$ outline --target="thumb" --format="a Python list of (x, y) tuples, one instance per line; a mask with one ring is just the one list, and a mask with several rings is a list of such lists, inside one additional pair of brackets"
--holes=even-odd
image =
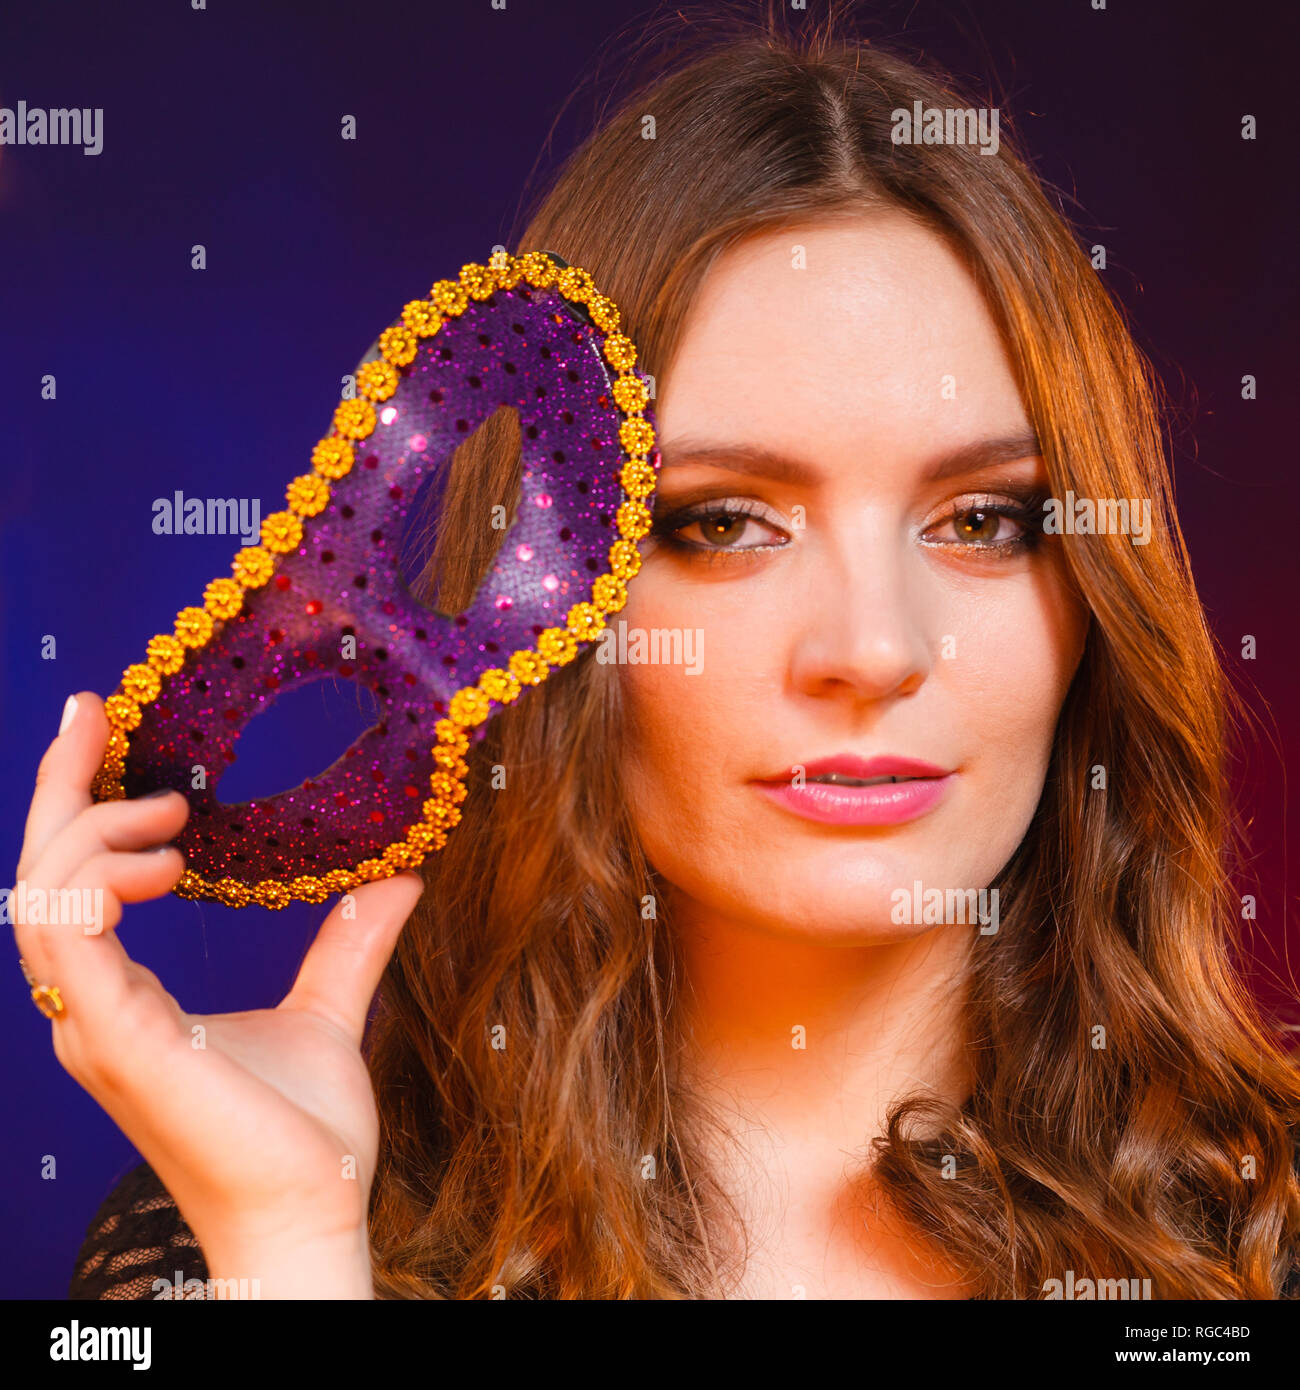
[(411, 871), (362, 886), (342, 898), (328, 915), (305, 956), (294, 983), (279, 1007), (318, 1013), (338, 1025), (359, 1047), (370, 1004), (401, 930), (423, 891), (423, 881)]

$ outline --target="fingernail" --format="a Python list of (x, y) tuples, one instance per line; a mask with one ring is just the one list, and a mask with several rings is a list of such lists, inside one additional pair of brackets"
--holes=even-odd
[(168, 844), (164, 844), (152, 847), (146, 852), (157, 854), (163, 853), (176, 848), (175, 846)]
[(70, 695), (65, 702), (59, 728), (60, 736), (68, 728), (74, 718), (77, 707), (77, 700), (75, 695)]
[(165, 787), (150, 791), (137, 799), (151, 799), (167, 795), (171, 793), (173, 789)]

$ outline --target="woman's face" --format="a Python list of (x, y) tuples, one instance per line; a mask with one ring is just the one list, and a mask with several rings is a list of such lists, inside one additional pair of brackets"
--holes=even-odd
[(687, 910), (778, 933), (855, 944), (904, 939), (928, 928), (911, 918), (914, 891), (986, 889), (1023, 838), (1040, 796), (1059, 709), (1083, 648), (1087, 613), (1069, 596), (1057, 542), (1036, 531), (1048, 485), (1038, 447), (992, 318), (968, 272), (940, 237), (896, 213), (768, 232), (733, 250), (711, 267), (659, 392), (656, 421), (663, 455), (653, 532), (624, 612), (629, 660), (619, 666), (629, 717), (628, 798), (649, 859)]

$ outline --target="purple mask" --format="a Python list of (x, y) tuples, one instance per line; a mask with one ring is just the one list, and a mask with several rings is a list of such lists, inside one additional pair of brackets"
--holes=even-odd
[[(192, 815), (175, 842), (188, 859), (178, 895), (279, 908), (294, 900), (313, 902), (416, 865), (441, 846), (460, 817), (466, 751), (498, 707), (518, 699), (600, 634), (641, 564), (636, 542), (648, 532), (658, 461), (634, 344), (619, 331), (619, 310), (596, 290), (588, 273), (542, 251), (515, 258), (500, 251), (409, 304), (357, 370), (357, 395), (337, 406), (331, 434), (314, 447), (311, 470), (289, 483), (287, 509), (264, 518), (260, 544), (237, 553), (232, 576), (209, 583), (201, 606), (182, 609), (173, 632), (150, 640), (146, 662), (129, 667), (105, 707), (113, 731), (93, 791), (102, 801), (171, 786), (189, 797)], [(517, 410), (522, 446), (518, 513), (470, 606), (456, 618), (437, 613), (414, 599), (399, 569), (403, 528), (422, 482), (446, 468), (452, 452), (502, 405)], [(216, 801), (215, 790), (246, 722), (283, 693), (316, 680), (341, 677), (366, 684), (376, 699), (380, 718), (325, 771), (290, 790), (234, 806)]]

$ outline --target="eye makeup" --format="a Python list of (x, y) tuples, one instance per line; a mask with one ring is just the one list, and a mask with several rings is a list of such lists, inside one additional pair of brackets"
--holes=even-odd
[[(1043, 488), (1032, 486), (1009, 487), (1001, 493), (975, 493), (962, 495), (948, 504), (943, 514), (924, 528), (922, 538), (927, 545), (945, 547), (963, 552), (961, 559), (1006, 559), (1034, 550), (1043, 539), (1043, 504), (1047, 494)], [(950, 527), (950, 534), (945, 537), (940, 533)]]
[[(657, 545), (684, 558), (712, 561), (743, 556), (752, 559), (784, 547), (792, 541), (788, 522), (776, 509), (751, 497), (717, 494), (674, 503), (658, 497), (651, 533)], [(926, 547), (947, 549), (963, 560), (1008, 559), (1033, 550), (1043, 539), (1043, 503), (1048, 493), (1042, 485), (1006, 482), (996, 491), (967, 492), (952, 499), (923, 526), (920, 536)]]
[[(787, 545), (791, 539), (779, 514), (751, 498), (716, 497), (657, 509), (651, 534), (667, 549), (681, 555), (710, 560), (743, 554), (764, 553)], [(750, 543), (741, 545), (733, 542), (747, 538)]]

